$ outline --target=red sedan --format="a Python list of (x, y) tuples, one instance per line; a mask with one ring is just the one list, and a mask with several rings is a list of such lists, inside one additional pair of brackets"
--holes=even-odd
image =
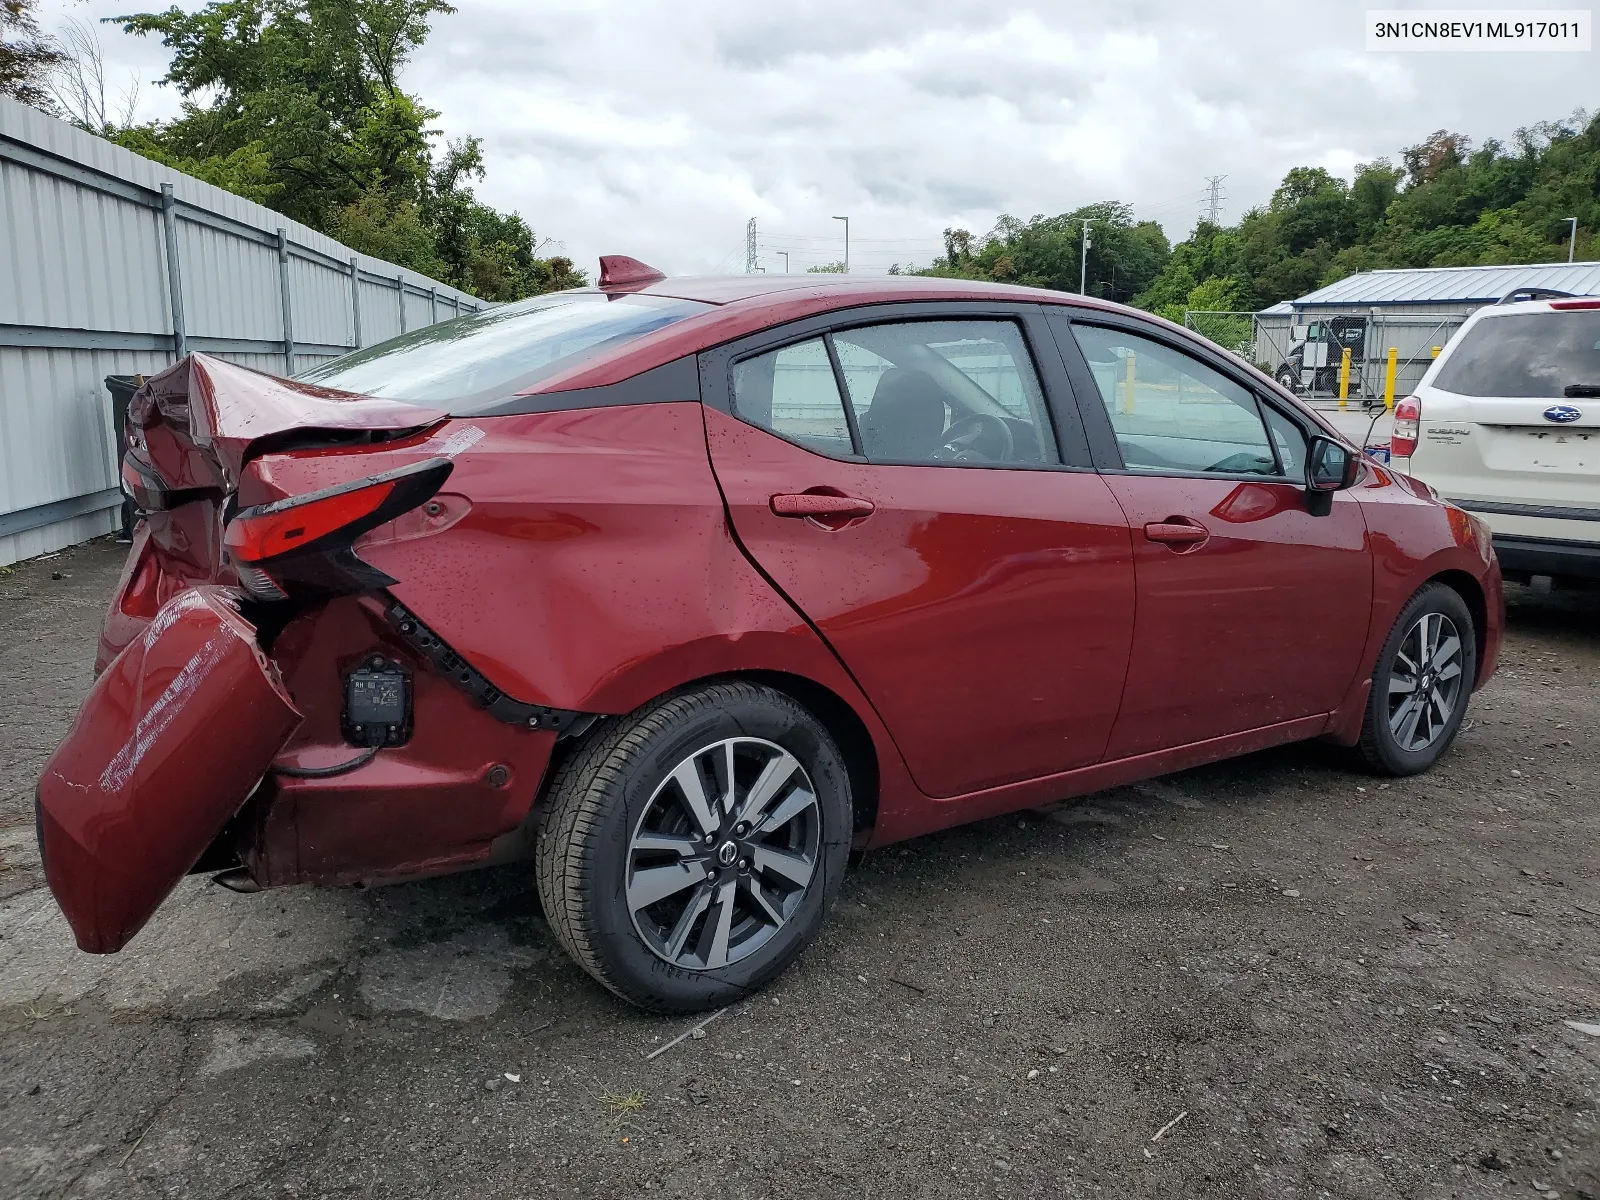
[(923, 278), (767, 277), (672, 279), (617, 257), (594, 288), (539, 297), (414, 332), (284, 381), (197, 354), (146, 383), (131, 403), (124, 481), (143, 516), (104, 629), (97, 682), (37, 789), (46, 876), (83, 950), (115, 952), (139, 930), (183, 874), (206, 871), (231, 888), (384, 882), (530, 858), (556, 936), (594, 978), (638, 1006), (679, 1012), (721, 1005), (774, 977), (817, 934), (851, 851), (1295, 740), (1327, 737), (1395, 776), (1428, 769), (1456, 737), (1471, 693), (1493, 673), (1503, 620), (1500, 575), (1484, 523), (1368, 458), (1271, 380), (1182, 329), (1138, 311), (1055, 292)]

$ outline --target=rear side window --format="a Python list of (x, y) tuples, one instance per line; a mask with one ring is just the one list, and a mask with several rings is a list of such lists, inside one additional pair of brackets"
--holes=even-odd
[(1518, 398), (1562, 398), (1567, 387), (1575, 385), (1600, 386), (1600, 310), (1523, 313), (1486, 317), (1467, 329), (1442, 366), (1432, 386), (1464, 396)]
[(733, 370), (733, 407), (739, 417), (813, 450), (835, 457), (855, 457), (882, 464), (983, 466), (1005, 463), (1036, 464), (1056, 462), (1054, 439), (1039, 381), (1019, 324), (1007, 319), (922, 320), (849, 327), (737, 362)]
[(738, 362), (734, 369), (734, 407), (740, 417), (804, 446), (832, 456), (848, 456), (853, 453), (851, 436), (838, 387), (823, 338), (816, 338)]
[(634, 294), (612, 295), (577, 292), (542, 296), (432, 325), (316, 366), (297, 378), (326, 387), (446, 409), (456, 415), (475, 412), (570, 367), (653, 331), (711, 309), (710, 305), (678, 299)]
[(953, 321), (921, 321), (857, 327), (836, 331), (833, 340), (867, 458), (884, 462), (949, 462), (976, 465), (998, 462), (1038, 463), (1055, 460), (1042, 392), (1019, 326), (1006, 320), (974, 319)]

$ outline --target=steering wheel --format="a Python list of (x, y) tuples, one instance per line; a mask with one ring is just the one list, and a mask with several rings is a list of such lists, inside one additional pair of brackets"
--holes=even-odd
[(1008, 461), (1014, 456), (1014, 438), (1009, 425), (1002, 418), (986, 413), (975, 413), (956, 420), (942, 433), (943, 443), (933, 455), (937, 460), (966, 462), (975, 461)]

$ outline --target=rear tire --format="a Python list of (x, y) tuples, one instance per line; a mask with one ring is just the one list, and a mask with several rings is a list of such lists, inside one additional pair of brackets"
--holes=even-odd
[(1446, 585), (1432, 582), (1418, 591), (1400, 613), (1377, 659), (1358, 749), (1365, 762), (1374, 772), (1399, 777), (1427, 771), (1446, 752), (1460, 729), (1476, 675), (1476, 634), (1471, 613), (1458, 593)]
[(852, 796), (843, 758), (822, 723), (792, 698), (766, 686), (730, 681), (671, 696), (597, 728), (559, 770), (550, 790), (538, 843), (536, 884), (556, 940), (586, 972), (623, 999), (652, 1012), (692, 1012), (725, 1005), (757, 989), (784, 970), (814, 937), (839, 890), (853, 833)]

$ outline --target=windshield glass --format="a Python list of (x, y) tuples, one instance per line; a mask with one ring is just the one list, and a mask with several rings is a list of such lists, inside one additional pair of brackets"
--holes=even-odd
[(1485, 318), (1466, 331), (1441, 368), (1433, 386), (1465, 396), (1520, 398), (1559, 398), (1568, 385), (1600, 385), (1600, 310), (1525, 313)]
[(456, 414), (472, 413), (606, 350), (712, 308), (699, 302), (635, 294), (561, 293), (528, 299), (419, 329), (318, 365), (297, 378), (337, 389), (442, 408)]

